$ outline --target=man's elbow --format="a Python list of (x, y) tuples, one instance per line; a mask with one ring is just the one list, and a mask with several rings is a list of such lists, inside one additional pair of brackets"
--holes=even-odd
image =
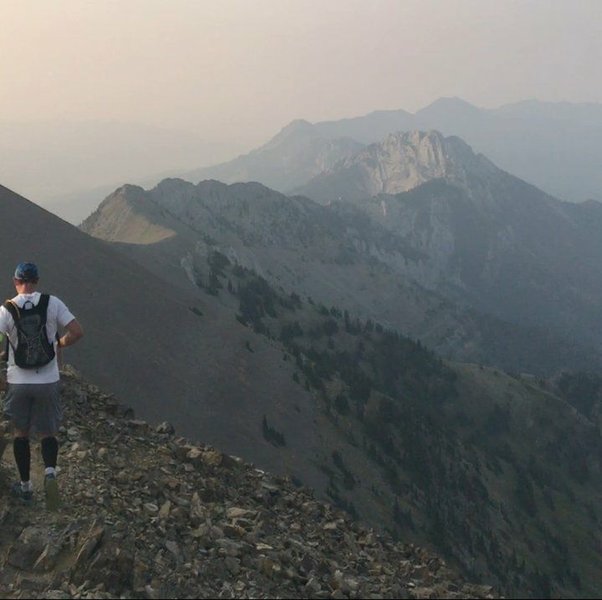
[(67, 331), (73, 343), (81, 339), (84, 335), (83, 328), (80, 323), (76, 321), (72, 321), (67, 327)]
[(75, 335), (76, 339), (79, 340), (84, 337), (84, 332), (82, 327), (78, 323), (78, 326)]

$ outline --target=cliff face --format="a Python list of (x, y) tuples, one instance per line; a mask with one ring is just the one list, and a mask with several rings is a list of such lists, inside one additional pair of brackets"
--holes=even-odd
[(11, 457), (5, 456), (0, 466), (0, 595), (5, 598), (143, 598), (271, 597), (359, 598), (376, 597), (441, 598), (494, 597), (491, 587), (467, 583), (434, 554), (413, 545), (395, 543), (352, 521), (347, 514), (314, 499), (311, 492), (257, 469), (239, 459), (176, 436), (168, 423), (153, 427), (135, 418), (131, 411), (69, 370), (62, 376), (67, 428), (61, 430), (60, 481), (64, 503), (59, 514), (47, 514), (43, 507), (40, 464), (34, 465), (35, 500), (29, 507), (7, 497), (7, 483), (12, 478)]
[(297, 188), (297, 192), (321, 202), (327, 202), (339, 199), (346, 201), (356, 201), (380, 194), (395, 194), (407, 191), (433, 179), (443, 179), (466, 187), (472, 179), (485, 178), (497, 169), (482, 155), (475, 155), (467, 144), (455, 137), (445, 137), (438, 132), (410, 131), (389, 134), (382, 142), (372, 144), (350, 158), (341, 160), (329, 170), (320, 174), (304, 186)]

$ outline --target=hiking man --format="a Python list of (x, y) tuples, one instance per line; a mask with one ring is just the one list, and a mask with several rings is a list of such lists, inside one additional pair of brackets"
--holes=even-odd
[(32, 500), (33, 489), (30, 477), (31, 454), (29, 437), (32, 431), (36, 431), (41, 441), (41, 451), (45, 468), (44, 486), (48, 510), (56, 510), (59, 505), (59, 493), (56, 478), (58, 443), (56, 436), (62, 416), (59, 394), (59, 368), (57, 358), (57, 349), (72, 345), (83, 336), (83, 329), (61, 299), (36, 291), (39, 278), (37, 266), (32, 263), (20, 263), (16, 268), (13, 279), (17, 295), (0, 306), (0, 333), (7, 334), (9, 350), (7, 376), (8, 390), (6, 394), (4, 412), (13, 424), (14, 432), (13, 448), (15, 460), (20, 476), (20, 482), (15, 483), (12, 489), (14, 495), (26, 501)]

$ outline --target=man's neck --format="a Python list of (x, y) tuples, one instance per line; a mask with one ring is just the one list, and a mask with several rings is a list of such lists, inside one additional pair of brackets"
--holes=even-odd
[(27, 284), (22, 284), (15, 286), (18, 294), (31, 294), (37, 292), (36, 287), (38, 287), (34, 284), (25, 283)]

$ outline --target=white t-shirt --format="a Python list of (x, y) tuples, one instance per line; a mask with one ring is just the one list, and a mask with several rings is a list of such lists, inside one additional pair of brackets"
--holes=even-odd
[[(60, 379), (57, 357), (45, 366), (35, 369), (23, 369), (15, 365), (12, 347), (9, 347), (9, 354), (7, 376), (7, 382), (13, 384), (35, 384), (54, 383)], [(55, 296), (50, 296), (47, 313), (46, 331), (49, 340), (56, 340), (56, 334), (75, 318), (63, 302)], [(0, 306), (0, 333), (5, 333), (14, 347), (17, 343), (17, 330), (12, 315), (4, 306)], [(40, 291), (29, 294), (20, 294), (11, 299), (21, 309), (28, 300), (35, 306), (39, 303), (41, 295)]]

